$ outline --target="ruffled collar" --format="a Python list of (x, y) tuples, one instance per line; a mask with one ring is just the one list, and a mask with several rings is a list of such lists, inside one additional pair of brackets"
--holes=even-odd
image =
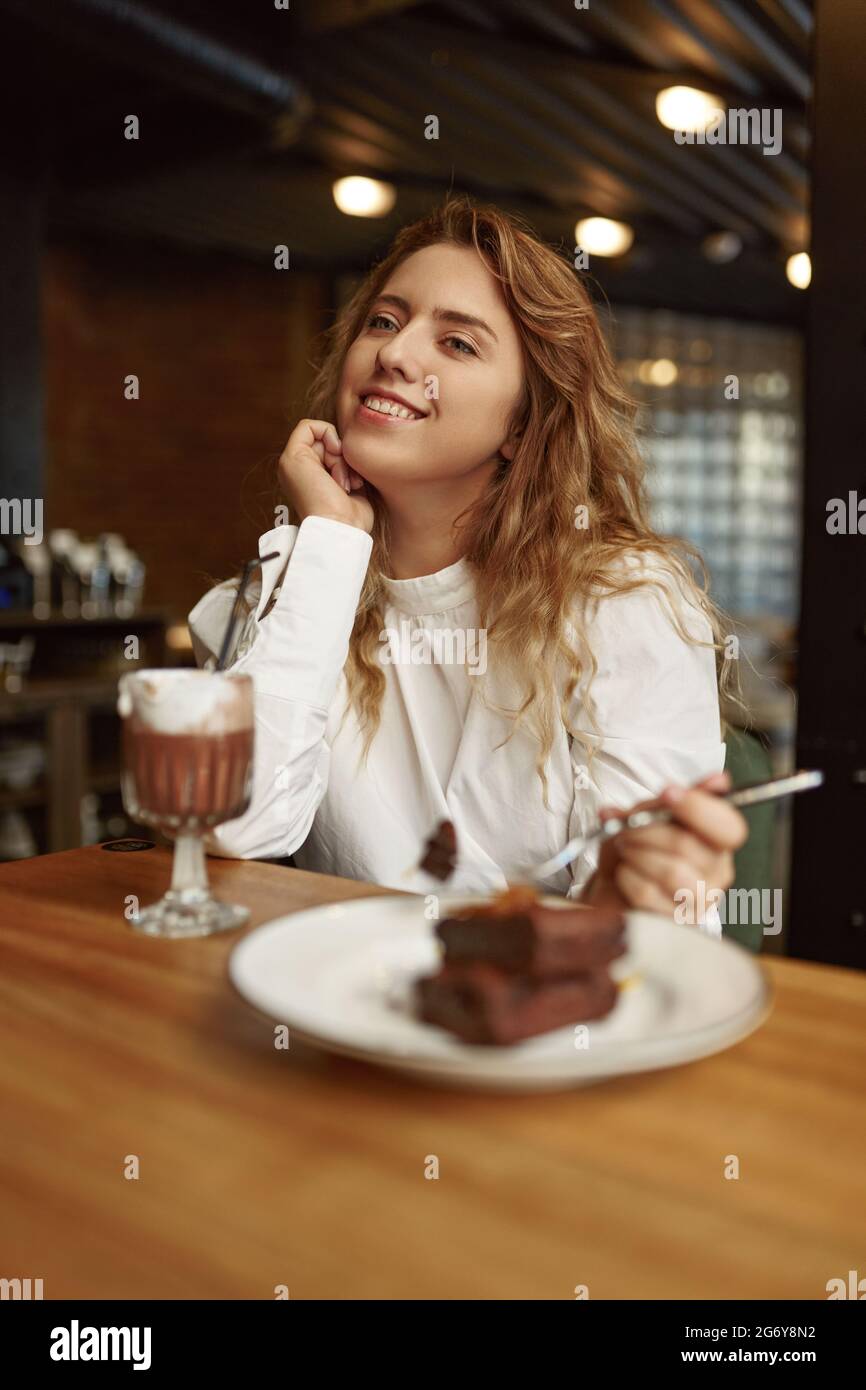
[(455, 563), (435, 573), (407, 579), (394, 579), (381, 576), (388, 600), (393, 607), (405, 613), (416, 616), (437, 614), (453, 609), (472, 598), (475, 592), (475, 577), (472, 564), (463, 556)]

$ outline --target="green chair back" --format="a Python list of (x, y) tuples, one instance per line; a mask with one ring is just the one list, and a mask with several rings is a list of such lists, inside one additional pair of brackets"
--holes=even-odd
[[(773, 880), (776, 803), (767, 803), (743, 811), (749, 826), (749, 838), (735, 856), (735, 890), (773, 890)], [(731, 728), (726, 735), (726, 768), (730, 773), (734, 787), (771, 777), (773, 772), (770, 756), (758, 738), (742, 730)], [(734, 940), (755, 953), (760, 952), (763, 942), (763, 928), (761, 922), (723, 924), (723, 936)]]

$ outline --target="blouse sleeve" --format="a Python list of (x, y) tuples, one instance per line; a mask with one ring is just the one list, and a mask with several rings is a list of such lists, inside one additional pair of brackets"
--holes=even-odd
[[(599, 809), (606, 804), (624, 808), (657, 795), (667, 783), (687, 785), (724, 768), (725, 750), (721, 732), (714, 649), (688, 641), (678, 632), (671, 611), (672, 604), (687, 634), (704, 642), (713, 641), (709, 619), (687, 599), (672, 575), (662, 577), (670, 602), (657, 579), (633, 590), (596, 598), (582, 608), (584, 640), (575, 634), (584, 662), (589, 649), (598, 663), (595, 675), (585, 670), (572, 707), (572, 728), (582, 737), (570, 737), (574, 792), (569, 838), (585, 833), (597, 824)], [(568, 896), (576, 899), (597, 866), (598, 846), (593, 846), (574, 862)], [(718, 914), (713, 908), (702, 925), (714, 935), (721, 934)]]
[[(372, 547), (370, 535), (356, 527), (327, 518), (309, 516), (297, 527), (277, 528), (260, 539), (260, 555), (277, 548), (287, 560), (280, 584), (278, 559), (269, 574), (263, 566), (261, 588), (235, 649), (230, 672), (253, 677), (255, 705), (255, 738), (253, 788), (249, 809), (240, 817), (214, 829), (203, 839), (208, 852), (225, 857), (272, 858), (291, 855), (305, 840), (327, 789), (330, 751), (324, 736), (330, 709), (348, 652), (349, 641)], [(199, 664), (210, 665), (222, 636), (222, 622), (231, 603), (214, 589), (191, 612), (188, 619)]]

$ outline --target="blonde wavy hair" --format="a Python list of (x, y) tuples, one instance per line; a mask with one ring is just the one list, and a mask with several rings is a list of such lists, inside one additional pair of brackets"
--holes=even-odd
[[(506, 429), (517, 441), (512, 461), (502, 460), (487, 488), (458, 518), (463, 552), (475, 571), (479, 626), (487, 632), (489, 667), (508, 668), (526, 690), (517, 710), (496, 704), (481, 686), (477, 691), (486, 704), (514, 721), (506, 743), (524, 720), (538, 739), (537, 769), (548, 805), (547, 763), (559, 719), (592, 759), (593, 743), (570, 726), (570, 705), (585, 674), (589, 675), (582, 698), (596, 730), (588, 689), (598, 667), (588, 646), (576, 597), (626, 592), (652, 582), (665, 591), (673, 623), (684, 640), (715, 648), (720, 691), (733, 699), (733, 662), (724, 658), (724, 617), (707, 595), (707, 571), (697, 549), (681, 539), (662, 536), (651, 528), (644, 490), (644, 464), (636, 441), (635, 418), (639, 403), (625, 392), (584, 282), (564, 256), (540, 241), (520, 218), (458, 195), (398, 233), (387, 255), (371, 269), (322, 338), (321, 356), (308, 396), (308, 417), (335, 421), (337, 393), (347, 351), (364, 326), (373, 305), (397, 266), (416, 251), (438, 243), (473, 248), (498, 282), (523, 347), (525, 387)], [(345, 669), (349, 698), (361, 725), (364, 762), (379, 726), (385, 678), (380, 656), (386, 597), (382, 576), (391, 574), (387, 508), (375, 488), (366, 484), (374, 510), (373, 547), (354, 622)], [(624, 574), (624, 552), (653, 552), (672, 581), (709, 620), (713, 642), (700, 642), (686, 631), (666, 584), (640, 573)], [(585, 529), (575, 526), (579, 506), (587, 507)]]

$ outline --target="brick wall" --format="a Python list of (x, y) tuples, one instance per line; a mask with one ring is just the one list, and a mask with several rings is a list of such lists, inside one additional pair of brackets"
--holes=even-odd
[[(325, 277), (309, 273), (271, 270), (217, 253), (85, 238), (51, 242), (45, 247), (42, 304), (46, 415), (45, 527), (71, 526), (88, 539), (105, 530), (121, 532), (148, 565), (146, 605), (163, 606), (182, 619), (213, 578), (225, 578), (256, 552), (257, 535), (273, 523), (273, 478), (278, 455), (303, 409), (313, 338), (328, 322), (329, 287)], [(124, 378), (131, 373), (140, 378), (140, 400), (124, 399)]]

